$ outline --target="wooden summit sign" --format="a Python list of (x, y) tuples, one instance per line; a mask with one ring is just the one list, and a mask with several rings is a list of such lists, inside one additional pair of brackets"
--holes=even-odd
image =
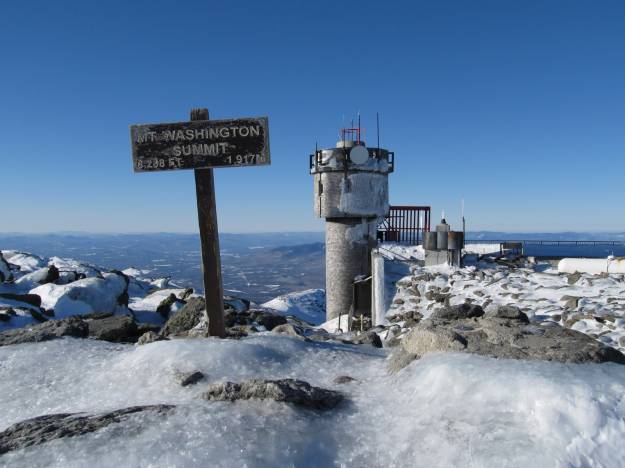
[(221, 167), (268, 165), (270, 161), (268, 134), (268, 119), (264, 117), (254, 117), (229, 120), (202, 120), (185, 122), (139, 125), (130, 126), (132, 146), (133, 166), (135, 172), (140, 172)]
[(230, 120), (209, 120), (208, 110), (204, 108), (191, 110), (189, 122), (137, 125), (130, 126), (133, 166), (134, 172), (146, 172), (194, 168), (199, 228), (200, 233), (205, 301), (205, 315), (208, 321), (208, 335), (225, 337), (223, 291), (214, 185), (213, 167), (253, 166), (270, 164), (268, 121), (267, 117), (245, 118)]

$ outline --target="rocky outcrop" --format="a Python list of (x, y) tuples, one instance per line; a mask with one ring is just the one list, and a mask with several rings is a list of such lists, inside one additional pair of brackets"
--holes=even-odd
[(170, 314), (172, 306), (177, 303), (181, 304), (185, 304), (185, 302), (177, 298), (175, 294), (171, 293), (171, 294), (160, 302), (156, 309), (156, 312), (161, 315), (164, 319), (168, 318)]
[(194, 371), (188, 372), (176, 371), (174, 374), (174, 378), (177, 383), (181, 386), (185, 387), (186, 386), (192, 385), (198, 382), (204, 378), (204, 374), (199, 371)]
[(85, 321), (78, 317), (71, 317), (63, 320), (52, 320), (39, 324), (26, 327), (7, 330), (0, 332), (0, 346), (4, 346), (23, 343), (45, 341), (65, 336), (84, 338), (88, 336), (89, 332), (89, 327)]
[(163, 327), (160, 334), (164, 336), (184, 334), (199, 324), (204, 317), (205, 305), (205, 300), (201, 297), (194, 297), (189, 299), (185, 305), (173, 315), (168, 320)]
[(140, 336), (137, 341), (137, 345), (143, 345), (151, 343), (157, 341), (167, 340), (167, 338), (160, 335), (157, 332), (153, 331), (147, 331)]
[(506, 306), (490, 309), (488, 313), (478, 317), (463, 317), (461, 313), (455, 315), (447, 312), (442, 315), (449, 318), (432, 317), (420, 323), (404, 336), (398, 349), (390, 359), (389, 364), (390, 371), (397, 371), (412, 361), (430, 352), (465, 352), (500, 358), (540, 360), (574, 363), (593, 363), (612, 362), (625, 364), (625, 355), (613, 348), (607, 346), (580, 332), (564, 328), (553, 322), (536, 325), (530, 324), (526, 315), (515, 307)]
[(335, 391), (312, 386), (304, 381), (292, 379), (270, 380), (260, 380), (255, 379), (240, 383), (227, 382), (209, 385), (206, 391), (200, 396), (204, 399), (214, 401), (230, 401), (256, 399), (264, 400), (268, 399), (320, 410), (328, 410), (333, 408), (343, 400), (343, 395)]
[(9, 282), (13, 280), (13, 277), (9, 263), (6, 260), (3, 255), (1, 251), (0, 252), (0, 283), (5, 282)]
[(130, 418), (134, 414), (146, 412), (152, 412), (158, 414), (166, 414), (175, 407), (170, 405), (150, 405), (148, 406), (136, 406), (105, 413), (93, 415), (86, 415), (82, 413), (66, 413), (46, 415), (30, 419), (14, 424), (0, 434), (0, 454), (42, 444), (54, 440), (67, 437), (73, 437), (93, 432), (113, 424), (122, 422)]
[(89, 331), (88, 336), (95, 339), (114, 342), (136, 342), (139, 337), (137, 324), (131, 317), (122, 315), (111, 315), (111, 316), (99, 319), (93, 319), (87, 321)]
[(305, 334), (304, 328), (288, 323), (286, 324), (278, 325), (272, 329), (272, 333), (282, 334), (290, 336), (299, 338), (303, 338)]
[(40, 307), (42, 302), (40, 296), (36, 294), (24, 294), (4, 293), (0, 293), (0, 298), (21, 302), (31, 305), (35, 307)]
[(434, 311), (431, 316), (432, 319), (449, 320), (468, 319), (466, 318), (480, 317), (484, 314), (484, 310), (479, 305), (465, 304), (460, 305), (443, 307)]
[(254, 322), (264, 327), (269, 331), (273, 330), (277, 326), (286, 324), (287, 320), (284, 316), (262, 310), (256, 311), (251, 311), (250, 315), (250, 319)]
[(73, 316), (68, 318), (56, 320), (49, 320), (39, 324), (6, 330), (0, 332), (0, 346), (24, 343), (45, 341), (66, 336), (80, 338), (87, 338), (115, 342), (135, 342), (144, 331), (140, 329), (132, 318), (128, 316), (108, 314), (92, 314), (85, 316)]

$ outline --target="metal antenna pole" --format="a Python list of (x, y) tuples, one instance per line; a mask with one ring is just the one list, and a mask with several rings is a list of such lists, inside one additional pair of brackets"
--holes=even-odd
[(379, 155), (380, 141), (380, 135), (379, 116), (379, 112), (376, 112), (376, 119), (377, 137), (377, 145), (378, 153)]

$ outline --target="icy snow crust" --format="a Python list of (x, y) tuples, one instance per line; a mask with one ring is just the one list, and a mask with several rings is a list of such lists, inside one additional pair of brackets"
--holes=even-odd
[(277, 297), (261, 305), (263, 307), (271, 309), (285, 315), (292, 315), (298, 318), (314, 325), (318, 325), (325, 321), (325, 291), (321, 289), (312, 289), (304, 291), (286, 294)]
[[(22, 419), (48, 413), (81, 411), (94, 412), (141, 404), (170, 403), (179, 405), (171, 416), (139, 415), (130, 422), (110, 426), (98, 432), (5, 454), (0, 463), (13, 466), (138, 466), (241, 466), (260, 467), (283, 466), (465, 466), (486, 467), (517, 466), (625, 466), (625, 451), (621, 448), (625, 430), (625, 367), (614, 364), (581, 365), (499, 360), (463, 354), (429, 354), (391, 377), (385, 372), (386, 351), (360, 346), (307, 343), (294, 338), (266, 335), (238, 340), (205, 339), (162, 341), (138, 347), (67, 338), (50, 342), (0, 348), (2, 408), (0, 430)], [(205, 373), (208, 381), (292, 377), (345, 392), (349, 401), (331, 413), (319, 413), (280, 403), (263, 401), (209, 402), (197, 398), (203, 386), (180, 388), (173, 380), (173, 369), (198, 369)], [(349, 375), (362, 381), (341, 386), (331, 383), (336, 375)]]

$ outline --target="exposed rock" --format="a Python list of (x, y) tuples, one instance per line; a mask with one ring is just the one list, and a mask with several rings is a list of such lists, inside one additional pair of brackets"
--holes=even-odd
[(2, 331), (0, 333), (0, 346), (10, 345), (31, 342), (40, 342), (64, 336), (69, 336), (83, 338), (88, 336), (89, 328), (86, 322), (78, 317), (71, 317), (63, 320), (51, 320), (40, 324), (19, 328)]
[(34, 309), (29, 309), (29, 312), (32, 317), (39, 322), (44, 322), (48, 320), (43, 314)]
[[(426, 320), (410, 331), (401, 342), (400, 350), (391, 359), (388, 367), (392, 370), (398, 370), (413, 359), (421, 357), (427, 352), (440, 351), (466, 352), (500, 358), (555, 361), (573, 363), (600, 362), (613, 362), (625, 365), (625, 355), (616, 350), (601, 343), (582, 333), (562, 327), (554, 322), (537, 325), (527, 324), (523, 318), (516, 317), (509, 319), (499, 316), (485, 316), (480, 318), (462, 319), (449, 321), (433, 320)], [(514, 315), (512, 311), (503, 310), (502, 315)]]
[(284, 334), (295, 337), (300, 337), (298, 338), (304, 337), (305, 332), (303, 328), (294, 325), (289, 323), (279, 325), (273, 328), (272, 331), (273, 333)]
[(224, 337), (234, 339), (239, 339), (245, 337), (249, 335), (249, 333), (254, 333), (258, 331), (258, 330), (251, 326), (241, 325), (229, 327), (225, 330), (226, 333)]
[(495, 307), (489, 308), (487, 312), (486, 311), (486, 316), (490, 317), (507, 319), (518, 320), (525, 323), (529, 323), (529, 319), (525, 313), (521, 311), (518, 307), (506, 305), (501, 305)]
[(376, 332), (372, 330), (368, 330), (359, 334), (355, 334), (347, 339), (348, 334), (343, 334), (340, 338), (343, 343), (359, 345), (366, 344), (372, 345), (374, 347), (379, 348), (383, 348), (382, 342), (379, 336)]
[(464, 303), (464, 304), (453, 306), (443, 307), (433, 312), (431, 316), (432, 319), (453, 320), (484, 316), (484, 311), (481, 306)]
[(230, 309), (225, 312), (224, 318), (226, 327), (232, 327), (236, 325), (246, 325), (252, 323), (252, 319), (249, 313), (245, 312), (238, 312), (234, 309)]
[(87, 321), (89, 329), (89, 337), (100, 340), (115, 342), (136, 342), (138, 337), (138, 332), (137, 325), (131, 317), (122, 315), (115, 315), (105, 318)]
[(301, 406), (322, 410), (327, 410), (333, 408), (342, 401), (344, 395), (335, 391), (312, 386), (304, 381), (292, 379), (270, 380), (262, 380), (255, 379), (240, 383), (227, 382), (209, 385), (205, 393), (201, 395), (202, 399), (217, 401), (230, 401), (254, 399), (269, 399), (282, 402), (286, 402)]
[(417, 285), (412, 285), (411, 287), (407, 289), (407, 292), (417, 297), (421, 297), (421, 293)]
[(117, 270), (112, 270), (111, 273), (115, 274), (122, 277), (125, 282), (125, 287), (123, 291), (117, 296), (117, 304), (121, 306), (128, 306), (129, 300), (129, 294), (128, 290), (130, 283), (129, 277), (122, 272)]
[(147, 323), (137, 323), (137, 336), (140, 336), (148, 332), (153, 332), (157, 333), (159, 332), (161, 327), (159, 325)]
[(251, 311), (251, 316), (254, 321), (260, 325), (264, 326), (267, 330), (271, 331), (276, 327), (287, 323), (287, 319), (283, 316), (266, 311), (259, 311), (257, 312)]
[(0, 322), (6, 322), (10, 321), (13, 316), (17, 315), (15, 311), (11, 308), (8, 308), (0, 310)]
[(0, 434), (0, 454), (42, 444), (59, 438), (72, 437), (94, 432), (111, 424), (125, 421), (133, 414), (149, 411), (164, 415), (175, 407), (170, 405), (151, 405), (149, 406), (137, 406), (95, 415), (84, 415), (84, 413), (66, 413), (46, 415), (30, 419), (14, 424)]
[(106, 318), (111, 317), (114, 315), (112, 312), (92, 312), (94, 313), (82, 314), (80, 316), (81, 318), (87, 320), (98, 320)]
[(168, 318), (171, 310), (171, 306), (176, 303), (178, 299), (175, 294), (172, 293), (167, 297), (160, 302), (155, 311), (160, 314), (164, 319)]
[(226, 309), (231, 309), (236, 312), (244, 312), (248, 310), (250, 306), (250, 301), (246, 299), (229, 296), (224, 296), (224, 305)]
[(193, 371), (191, 372), (175, 372), (174, 378), (178, 384), (184, 387), (187, 386), (192, 385), (198, 382), (204, 378), (204, 374), (199, 371)]
[(41, 297), (36, 294), (20, 294), (4, 293), (0, 293), (0, 298), (16, 301), (23, 302), (30, 305), (37, 307), (41, 307)]
[(347, 375), (340, 375), (342, 376), (338, 376), (333, 379), (333, 383), (338, 384), (345, 384), (353, 382), (359, 382), (359, 380)]
[(466, 347), (466, 340), (456, 332), (450, 329), (440, 326), (433, 325), (431, 321), (424, 321), (423, 324), (412, 329), (404, 338), (401, 343), (402, 349), (410, 354), (421, 356), (429, 352), (446, 351), (463, 351)]
[(425, 297), (427, 300), (434, 301), (440, 303), (446, 304), (449, 302), (451, 295), (448, 293), (443, 293), (438, 291), (434, 289), (431, 289), (427, 291), (426, 290)]
[(577, 283), (582, 276), (582, 273), (578, 272), (574, 272), (576, 273), (568, 274), (567, 277), (567, 281), (569, 285), (573, 285), (573, 284)]
[(153, 331), (148, 331), (143, 334), (139, 337), (137, 341), (137, 345), (143, 345), (151, 343), (157, 341), (166, 340), (168, 339), (164, 337)]
[(408, 353), (401, 347), (398, 347), (389, 358), (388, 363), (388, 371), (391, 373), (395, 373), (399, 371), (408, 365), (415, 360), (421, 357), (414, 354)]
[(574, 309), (578, 308), (581, 297), (565, 295), (560, 300), (565, 302), (565, 303), (564, 307), (568, 309)]
[(1, 251), (0, 252), (0, 283), (5, 282), (9, 282), (13, 280), (13, 277), (10, 266), (6, 260), (5, 259)]
[(170, 317), (161, 330), (161, 335), (166, 336), (180, 334), (189, 331), (201, 322), (204, 317), (205, 312), (205, 300), (201, 297), (194, 297), (189, 299), (187, 303), (183, 307)]
[(44, 284), (52, 282), (56, 282), (59, 278), (59, 271), (57, 267), (53, 264), (52, 264), (45, 268), (46, 270), (47, 268), (47, 273), (39, 282), (40, 284)]

